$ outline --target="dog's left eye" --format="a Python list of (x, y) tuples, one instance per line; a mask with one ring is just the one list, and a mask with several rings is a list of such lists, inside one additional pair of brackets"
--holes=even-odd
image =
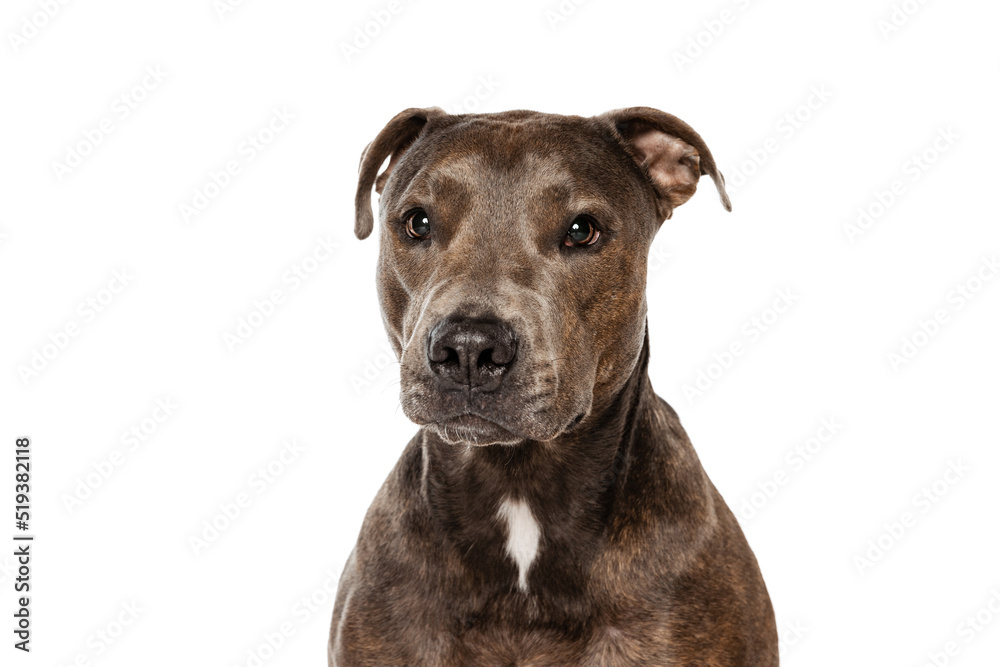
[(409, 237), (416, 239), (421, 239), (426, 237), (430, 231), (430, 222), (427, 213), (422, 209), (417, 209), (408, 213), (405, 224), (405, 228)]
[(588, 246), (594, 244), (600, 236), (600, 232), (597, 228), (594, 220), (590, 216), (584, 215), (580, 215), (573, 220), (568, 230), (563, 242), (565, 246)]

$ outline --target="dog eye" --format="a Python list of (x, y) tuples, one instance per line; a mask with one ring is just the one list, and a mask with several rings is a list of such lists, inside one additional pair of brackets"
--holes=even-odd
[(416, 209), (408, 214), (405, 225), (406, 232), (411, 238), (418, 239), (426, 238), (430, 231), (430, 222), (427, 213), (421, 209)]
[(595, 221), (590, 216), (584, 215), (580, 215), (573, 220), (568, 230), (563, 244), (570, 247), (577, 246), (590, 246), (598, 240), (600, 233), (596, 226)]

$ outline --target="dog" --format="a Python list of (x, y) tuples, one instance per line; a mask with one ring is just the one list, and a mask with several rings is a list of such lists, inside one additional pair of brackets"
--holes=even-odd
[(722, 177), (705, 142), (686, 122), (654, 108), (633, 107), (586, 118), (525, 111), (451, 115), (437, 108), (407, 109), (393, 118), (362, 153), (355, 203), (355, 234), (361, 240), (373, 232), (372, 187), (379, 193), (380, 245), (376, 284), (385, 328), (400, 365), (402, 410), (420, 427), (370, 506), (338, 586), (328, 646), (330, 666), (589, 666), (676, 665), (769, 667), (779, 664), (774, 613), (758, 564), (729, 508), (706, 475), (674, 410), (654, 393), (647, 372), (649, 345), (645, 288), (648, 250), (660, 225), (694, 194), (701, 174), (712, 178), (725, 209), (732, 210)]

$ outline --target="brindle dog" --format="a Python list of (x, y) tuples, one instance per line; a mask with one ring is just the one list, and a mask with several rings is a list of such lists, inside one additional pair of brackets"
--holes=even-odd
[(645, 289), (648, 249), (661, 223), (694, 194), (701, 173), (712, 178), (728, 211), (731, 207), (712, 155), (700, 136), (686, 123), (664, 112), (640, 106), (587, 118), (522, 111), (452, 116), (437, 108), (405, 110), (390, 121), (362, 155), (356, 201), (355, 235), (364, 240), (372, 230), (371, 189), (381, 193), (377, 284), (384, 324), (401, 366), (401, 404), (406, 416), (421, 426), (374, 500), (339, 584), (329, 642), (329, 664), (339, 666), (485, 666), (778, 665), (777, 637), (773, 611), (757, 562), (732, 514), (699, 462), (674, 410), (654, 393), (647, 374), (649, 346)]

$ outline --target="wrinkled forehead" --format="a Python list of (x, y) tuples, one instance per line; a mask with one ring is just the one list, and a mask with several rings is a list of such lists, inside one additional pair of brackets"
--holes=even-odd
[(453, 206), (492, 208), (520, 207), (529, 202), (545, 201), (570, 209), (608, 216), (614, 215), (609, 202), (627, 197), (643, 197), (643, 189), (633, 162), (613, 140), (583, 119), (555, 116), (534, 117), (515, 122), (496, 120), (486, 115), (435, 130), (406, 155), (405, 165), (401, 164), (398, 186), (392, 194), (403, 200), (446, 200)]

